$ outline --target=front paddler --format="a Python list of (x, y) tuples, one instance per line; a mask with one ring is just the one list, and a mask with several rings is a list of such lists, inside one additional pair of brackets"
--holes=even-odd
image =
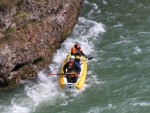
[(71, 48), (71, 55), (74, 55), (75, 57), (75, 61), (79, 63), (80, 61), (80, 57), (83, 56), (86, 58), (88, 57), (83, 53), (81, 46), (82, 45), (78, 42), (75, 43), (77, 44), (73, 45), (75, 46)]
[[(69, 61), (65, 64), (63, 68), (64, 74), (64, 75), (67, 79), (67, 81), (72, 83), (76, 83), (76, 82), (78, 78), (79, 73), (80, 75), (81, 69), (80, 64), (76, 62), (75, 61), (75, 56), (71, 55)], [(67, 74), (68, 73), (70, 74)]]

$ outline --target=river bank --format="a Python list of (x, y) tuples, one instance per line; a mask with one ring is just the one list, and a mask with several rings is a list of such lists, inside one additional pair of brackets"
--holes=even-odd
[(54, 54), (61, 44), (67, 37), (72, 31), (77, 22), (81, 9), (82, 4), (82, 0), (61, 0), (57, 1), (53, 0), (42, 0), (38, 1), (34, 0), (29, 1), (27, 0), (14, 0), (14, 3), (10, 0), (0, 1), (0, 86), (8, 86), (12, 85), (19, 84), (21, 80), (30, 79), (34, 79), (37, 74), (37, 72), (48, 67), (52, 58)]

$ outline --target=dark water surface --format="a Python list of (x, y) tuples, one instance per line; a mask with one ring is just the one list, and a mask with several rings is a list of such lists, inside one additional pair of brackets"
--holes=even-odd
[(39, 77), (37, 83), (27, 82), (29, 81), (23, 81), (24, 85), (14, 90), (1, 93), (0, 96), (0, 112), (3, 113), (150, 113), (150, 1), (148, 0), (85, 0), (80, 18), (78, 24), (76, 25), (72, 34), (62, 45), (62, 47), (58, 50), (53, 59), (53, 61), (50, 65), (50, 70), (55, 73), (59, 72), (62, 63), (70, 49), (77, 40), (82, 44), (82, 47), (86, 54), (96, 57), (94, 59), (88, 62), (88, 69), (87, 80), (84, 88), (80, 91), (76, 91), (71, 94), (66, 93), (58, 87), (58, 76), (51, 77), (47, 77), (43, 72), (39, 72)]

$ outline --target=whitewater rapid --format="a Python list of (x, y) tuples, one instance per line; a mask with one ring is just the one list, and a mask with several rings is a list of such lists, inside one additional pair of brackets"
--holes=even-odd
[[(44, 72), (45, 71), (40, 71), (38, 74), (38, 78), (36, 82), (26, 81), (22, 81), (23, 85), (23, 87), (22, 92), (13, 94), (11, 100), (10, 98), (10, 103), (6, 103), (5, 105), (0, 105), (0, 109), (1, 113), (27, 113), (36, 112), (36, 110), (42, 108), (44, 105), (49, 106), (53, 106), (58, 104), (61, 106), (67, 106), (68, 102), (73, 102), (77, 95), (81, 94), (85, 90), (90, 87), (94, 84), (98, 84), (102, 83), (98, 79), (96, 75), (92, 75), (93, 72), (89, 70), (88, 74), (93, 76), (88, 76), (87, 79), (85, 86), (82, 91), (77, 91), (72, 95), (70, 95), (74, 98), (70, 100), (68, 100), (71, 96), (67, 94), (61, 89), (60, 88), (58, 82), (59, 76), (52, 76), (48, 77)], [(95, 53), (94, 40), (95, 40), (100, 37), (97, 36), (105, 32), (105, 27), (103, 24), (93, 20), (87, 19), (84, 17), (79, 17), (78, 23), (75, 27), (72, 34), (63, 42), (60, 49), (58, 49), (53, 58), (52, 62), (49, 66), (49, 69), (51, 73), (59, 73), (62, 64), (67, 55), (70, 52), (71, 46), (72, 48), (77, 41), (82, 44), (81, 45), (82, 48), (84, 52), (87, 56), (95, 56), (94, 51)], [(92, 9), (87, 15), (90, 17), (92, 15), (93, 11), (97, 10), (97, 13), (100, 13), (100, 10), (98, 10), (98, 6), (96, 4), (92, 4), (87, 1), (85, 1), (86, 4), (91, 5)], [(96, 58), (92, 59), (96, 61)], [(90, 82), (94, 80), (96, 82)], [(90, 63), (90, 62), (91, 61), (87, 62)]]

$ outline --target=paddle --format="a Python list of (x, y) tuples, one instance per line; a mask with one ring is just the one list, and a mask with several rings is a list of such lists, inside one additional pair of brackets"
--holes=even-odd
[(57, 74), (48, 74), (48, 76), (53, 76), (58, 75), (62, 75), (64, 73), (59, 73)]
[(95, 57), (88, 57), (88, 60), (91, 60)]
[(89, 60), (91, 60), (95, 57), (90, 57), (86, 56), (84, 57), (88, 59)]
[[(57, 74), (48, 74), (48, 76), (52, 76), (59, 75), (63, 75), (65, 73), (59, 73)], [(69, 75), (74, 75), (76, 74), (68, 73), (66, 74)]]

